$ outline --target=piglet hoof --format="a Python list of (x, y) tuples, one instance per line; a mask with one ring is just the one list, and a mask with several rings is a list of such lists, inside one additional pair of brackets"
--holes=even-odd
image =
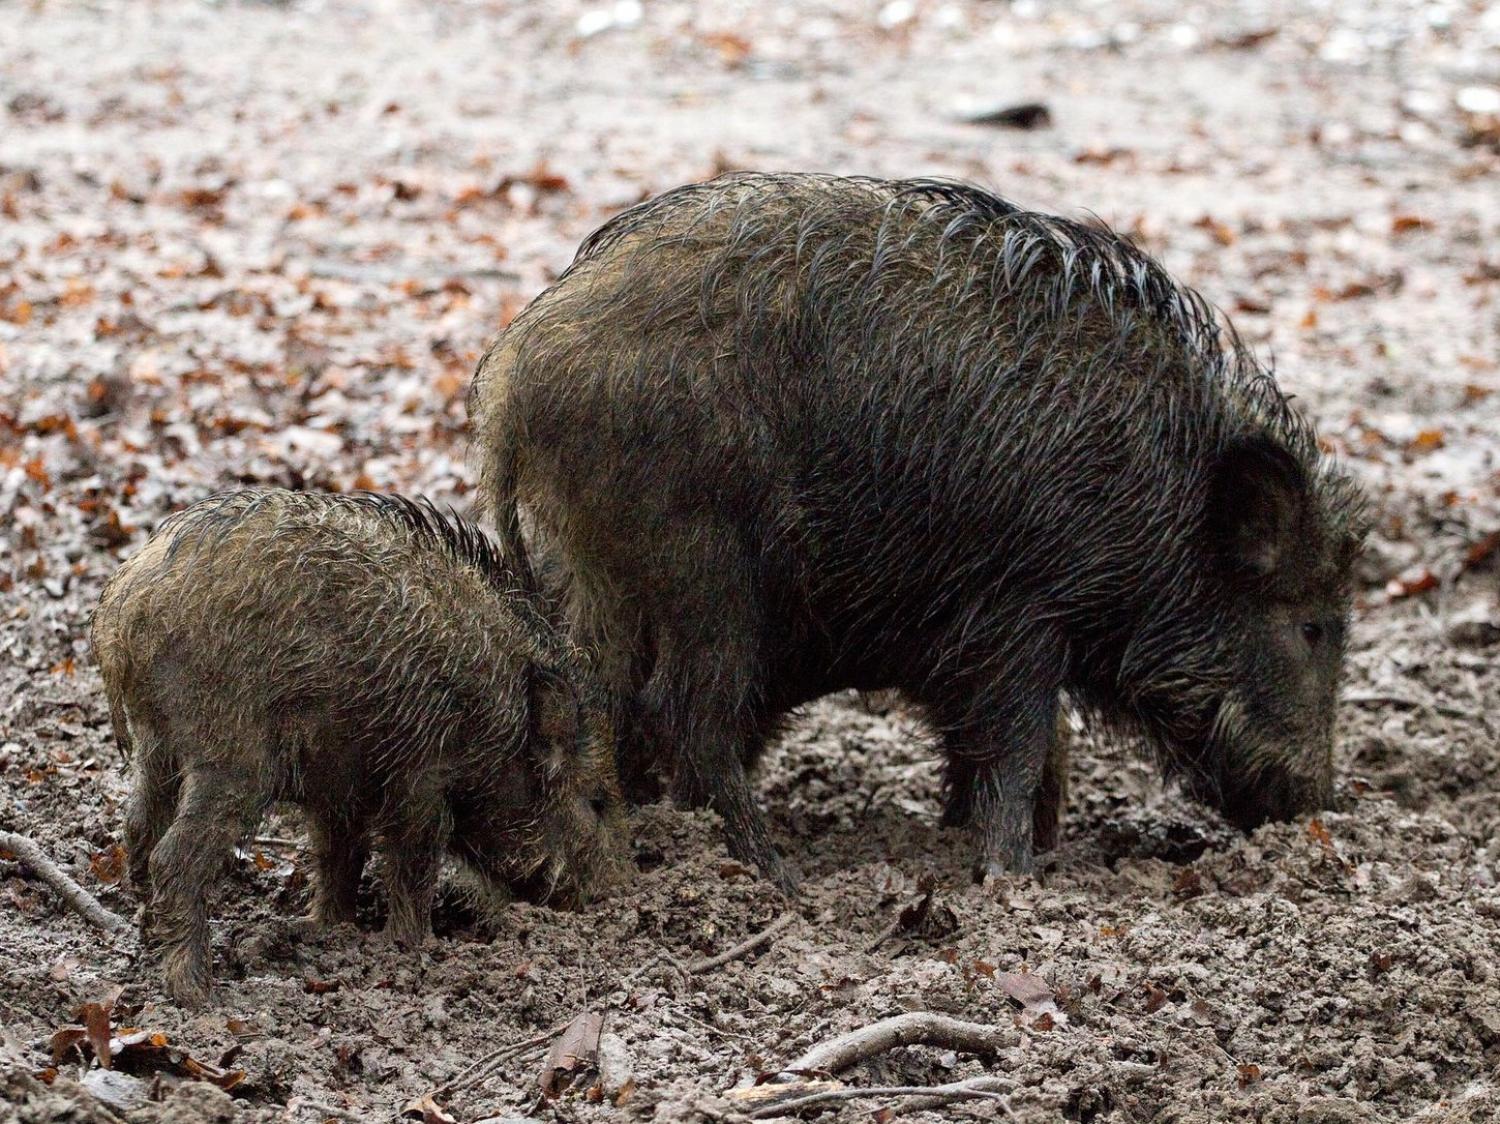
[(778, 855), (771, 869), (765, 871), (766, 876), (779, 893), (788, 900), (796, 900), (800, 894), (800, 881)]
[(420, 950), (422, 946), (431, 935), (430, 924), (404, 923), (390, 920), (382, 931), (381, 939), (391, 945), (410, 951)]
[(973, 867), (972, 874), (975, 884), (987, 889), (1010, 883), (1021, 877), (1035, 877), (1037, 870), (1034, 857), (1029, 852), (1023, 855), (1013, 856), (1008, 862), (996, 858), (982, 859)]
[(195, 1009), (201, 1008), (208, 1003), (211, 991), (211, 974), (207, 966), (197, 958), (186, 955), (174, 955), (168, 957), (165, 969), (165, 990), (178, 1005), (184, 1008)]

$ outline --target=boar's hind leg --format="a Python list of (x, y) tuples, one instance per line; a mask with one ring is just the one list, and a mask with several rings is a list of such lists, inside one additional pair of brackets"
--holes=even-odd
[(194, 770), (184, 778), (176, 818), (150, 854), (149, 867), (154, 937), (163, 945), (166, 989), (178, 1002), (190, 1007), (207, 1000), (211, 982), (211, 957), (207, 916), (211, 885), (217, 879), (233, 846), (252, 828), (266, 804), (254, 775), (221, 768)]
[[(176, 816), (181, 786), (181, 777), (174, 758), (166, 752), (154, 728), (141, 719), (135, 727), (138, 743), (132, 761), (133, 783), (125, 817), (125, 845), (130, 881), (148, 905), (142, 923), (150, 924), (149, 863), (151, 855)], [(117, 730), (124, 726), (123, 716), (117, 722)]]
[(311, 914), (312, 920), (323, 926), (355, 921), (356, 916), (356, 895), (359, 878), (368, 855), (368, 838), (365, 826), (357, 820), (321, 810), (308, 817), (308, 827), (318, 872)]

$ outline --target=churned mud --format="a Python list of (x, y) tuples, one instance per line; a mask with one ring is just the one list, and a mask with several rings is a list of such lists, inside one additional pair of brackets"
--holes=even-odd
[[(134, 917), (118, 851), (126, 780), (86, 646), (88, 616), (103, 579), (171, 509), (234, 483), (410, 490), (468, 506), (464, 390), (489, 335), (562, 268), (580, 237), (615, 210), (674, 184), (738, 167), (964, 176), (1043, 209), (1098, 212), (1233, 315), (1371, 493), (1376, 509), (1338, 738), (1342, 806), (1244, 839), (1170, 792), (1123, 746), (1076, 741), (1073, 798), (1062, 844), (1039, 879), (971, 886), (964, 841), (936, 828), (937, 766), (898, 700), (837, 698), (810, 707), (768, 759), (760, 787), (805, 895), (789, 907), (726, 855), (711, 817), (652, 806), (633, 817), (636, 877), (625, 892), (578, 915), (520, 906), (487, 923), (449, 893), (420, 954), (383, 944), (378, 880), (366, 876), (360, 929), (307, 933), (306, 843), (296, 816), (273, 817), (228, 867), (215, 917), (217, 999), (196, 1013), (172, 1007), (134, 937), (93, 929), (8, 853), (0, 852), (0, 1120), (283, 1121), (480, 1118), (729, 1120), (751, 1103), (726, 1094), (836, 1035), (906, 1011), (932, 1011), (1007, 1029), (991, 1056), (921, 1046), (888, 1051), (838, 1076), (848, 1086), (936, 1085), (988, 1073), (1007, 1082), (1003, 1096), (915, 1112), (912, 1120), (1364, 1122), (1500, 1120), (1500, 675), (1500, 380), (1499, 7), (1471, 2), (1190, 6), (1146, 0), (1104, 6), (975, 0), (768, 4), (385, 2), (31, 2), (0, 7), (0, 829), (27, 834), (112, 911)], [(542, 1036), (590, 1011), (602, 1016), (603, 1046), (573, 1070)], [(886, 1120), (912, 1103), (893, 1095), (830, 1105), (842, 1118)], [(970, 123), (964, 117), (1036, 100), (1029, 130)], [(700, 965), (790, 913), (771, 941), (724, 964)], [(94, 1042), (115, 1038), (111, 1071), (97, 1066)]]

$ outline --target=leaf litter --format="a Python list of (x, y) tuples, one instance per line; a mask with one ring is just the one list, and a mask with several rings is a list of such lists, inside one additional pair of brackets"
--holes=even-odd
[[(119, 915), (136, 907), (117, 852), (126, 781), (87, 650), (87, 616), (104, 578), (170, 512), (220, 487), (400, 488), (466, 507), (473, 496), (464, 390), (489, 337), (555, 276), (596, 223), (646, 195), (735, 166), (956, 175), (1068, 214), (1089, 207), (1226, 307), (1375, 499), (1376, 528), (1362, 570), (1339, 739), (1340, 807), (1242, 839), (1171, 792), (1118, 746), (1077, 736), (1065, 843), (1037, 885), (971, 886), (963, 839), (936, 827), (940, 779), (921, 720), (896, 704), (814, 703), (768, 755), (759, 783), (789, 861), (803, 873), (802, 921), (735, 963), (691, 977), (680, 966), (736, 946), (781, 909), (726, 856), (712, 816), (651, 807), (633, 817), (638, 875), (629, 892), (576, 915), (518, 906), (490, 926), (445, 893), (434, 941), (415, 954), (382, 945), (377, 881), (361, 886), (359, 927), (305, 931), (306, 882), (291, 851), (248, 843), (218, 906), (219, 1006), (199, 1017), (164, 1003), (152, 959), (104, 942), (19, 865), (0, 856), (4, 1097), (46, 1119), (103, 1102), (130, 1119), (284, 1121), (293, 1103), (383, 1120), (416, 1103), (423, 1118), (697, 1119), (726, 1111), (719, 1095), (827, 1039), (904, 1011), (937, 1011), (1016, 1030), (1019, 1045), (987, 1058), (917, 1046), (889, 1052), (843, 1075), (850, 1084), (903, 1087), (1003, 1074), (1017, 1120), (1489, 1121), (1500, 1114), (1492, 1065), (1500, 1035), (1493, 934), (1500, 919), (1496, 743), (1500, 452), (1493, 78), (1484, 69), (1496, 32), (1480, 8), (1396, 5), (1285, 5), (1242, 23), (1227, 8), (1185, 17), (1151, 0), (1106, 6), (903, 5), (895, 15), (847, 0), (784, 20), (773, 8), (579, 3), (528, 11), (442, 0), (366, 14), (347, 4), (44, 6), (4, 25), (0, 226), (0, 824), (30, 836)], [(536, 1107), (545, 1051), (582, 1010), (607, 1021), (595, 1048), (569, 1047), (553, 1100)], [(997, 132), (950, 119), (953, 104), (1011, 107), (1044, 95), (1051, 127)], [(301, 843), (301, 823), (278, 814), (262, 831)], [(1058, 66), (1090, 75), (1085, 89), (1057, 85)]]

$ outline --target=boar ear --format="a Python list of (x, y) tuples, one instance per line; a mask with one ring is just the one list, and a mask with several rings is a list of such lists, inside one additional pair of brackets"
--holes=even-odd
[(1284, 447), (1263, 435), (1253, 435), (1232, 441), (1220, 455), (1213, 468), (1206, 501), (1205, 524), (1211, 548), (1230, 571), (1253, 577), (1267, 577), (1282, 567), (1296, 547), (1296, 538), (1309, 497), (1304, 468)]

